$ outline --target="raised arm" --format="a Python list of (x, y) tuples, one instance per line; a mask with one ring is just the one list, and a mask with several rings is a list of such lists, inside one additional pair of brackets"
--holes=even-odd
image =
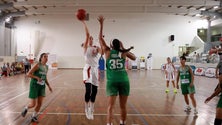
[(131, 52), (127, 52), (127, 54), (126, 54), (128, 58), (130, 58), (132, 60), (136, 60), (136, 56), (132, 53)]
[(100, 28), (99, 37), (99, 42), (102, 49), (104, 53), (108, 53), (106, 52), (110, 50), (110, 49), (106, 44), (104, 39), (103, 36), (103, 23), (105, 19), (103, 16), (99, 16), (98, 19), (98, 20), (100, 24)]
[(86, 39), (84, 43), (83, 42), (84, 54), (88, 46), (89, 37), (90, 37), (89, 31), (87, 26), (85, 22), (84, 21), (80, 21), (83, 23), (85, 29), (86, 35)]

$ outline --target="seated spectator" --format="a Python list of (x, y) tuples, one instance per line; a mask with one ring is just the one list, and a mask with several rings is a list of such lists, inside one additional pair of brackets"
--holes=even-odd
[(14, 75), (16, 75), (17, 71), (16, 73), (16, 67), (15, 69), (16, 62), (12, 62), (11, 66), (10, 67)]
[(25, 57), (24, 64), (24, 70), (25, 74), (28, 73), (28, 72), (30, 68), (30, 63), (28, 59), (26, 58)]
[(12, 70), (11, 70), (9, 62), (6, 63), (7, 67), (7, 76), (12, 76), (13, 74), (12, 75)]
[(1, 76), (3, 76), (3, 75), (7, 77), (7, 67), (6, 63), (3, 63), (3, 66), (1, 68), (2, 71)]

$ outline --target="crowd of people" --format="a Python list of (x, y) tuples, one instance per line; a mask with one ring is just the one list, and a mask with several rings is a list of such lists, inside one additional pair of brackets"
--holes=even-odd
[(8, 61), (7, 64), (5, 61), (1, 67), (0, 72), (1, 76), (0, 74), (0, 78), (4, 77), (2, 76), (8, 77), (18, 74), (24, 73), (26, 74), (29, 70), (31, 68), (31, 64), (27, 58), (23, 61), (19, 62), (12, 62), (11, 65)]

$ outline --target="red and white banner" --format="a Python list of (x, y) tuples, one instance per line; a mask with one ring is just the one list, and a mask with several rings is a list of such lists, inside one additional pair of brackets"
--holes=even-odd
[(210, 77), (215, 77), (216, 74), (215, 73), (216, 69), (214, 68), (207, 68), (205, 72), (205, 76)]
[(201, 67), (197, 67), (194, 72), (195, 75), (201, 75), (199, 76), (205, 75), (205, 68)]

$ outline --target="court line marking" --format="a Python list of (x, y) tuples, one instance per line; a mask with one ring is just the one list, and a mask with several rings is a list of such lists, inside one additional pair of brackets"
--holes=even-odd
[[(29, 92), (29, 90), (26, 91), (18, 95), (11, 98), (7, 100), (2, 102), (1, 104), (0, 102), (0, 107), (1, 107), (6, 104), (19, 97), (20, 96), (21, 96)], [(62, 75), (62, 74), (59, 75), (50, 80), (51, 81), (55, 80), (56, 79)]]
[[(142, 122), (144, 125), (148, 125), (148, 123), (143, 116), (140, 115), (139, 118)], [(138, 114), (140, 114), (140, 113), (135, 107), (132, 103), (129, 103), (130, 107)]]
[(50, 82), (57, 79), (57, 78), (61, 77), (64, 73), (62, 73), (58, 75), (50, 79), (49, 78), (49, 82)]
[(17, 88), (12, 88), (14, 89), (7, 92), (8, 93), (0, 94), (0, 96), (8, 96), (8, 94), (12, 94), (10, 93), (17, 91)]
[[(184, 113), (186, 114), (146, 114), (144, 113), (142, 114), (128, 113), (127, 116), (151, 116), (162, 117), (166, 117), (173, 116), (171, 117), (179, 116), (177, 117), (190, 116), (196, 116), (194, 115)], [(85, 113), (73, 113), (69, 112), (67, 113), (61, 113), (59, 112), (55, 113), (51, 112), (47, 112), (46, 115), (72, 115), (85, 116)], [(104, 113), (97, 113), (93, 115), (97, 116), (105, 116), (108, 114)], [(5, 111), (1, 112), (0, 113), (4, 113), (17, 114), (21, 114), (21, 112), (3, 112)], [(113, 115), (115, 115), (117, 116), (121, 115), (117, 113)], [(28, 114), (32, 114), (34, 112), (28, 112)], [(39, 114), (43, 114), (42, 112)]]
[(8, 103), (20, 96), (24, 95), (25, 94), (29, 92), (27, 91), (24, 92), (18, 95), (7, 100), (1, 103), (0, 102), (0, 107), (6, 104), (7, 103)]

